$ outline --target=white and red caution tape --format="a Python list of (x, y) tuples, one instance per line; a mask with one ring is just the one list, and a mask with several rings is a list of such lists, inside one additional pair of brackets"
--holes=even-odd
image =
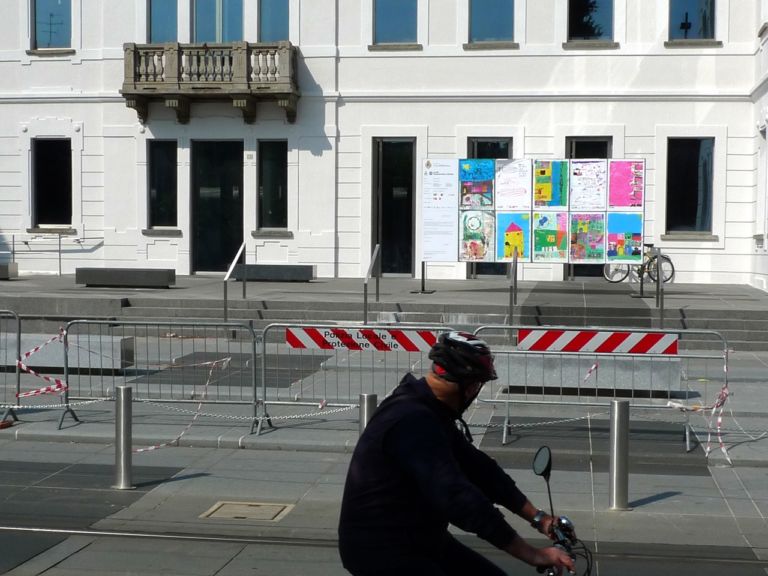
[[(60, 379), (43, 375), (28, 366), (20, 359), (16, 361), (16, 365), (22, 370), (45, 381), (50, 383), (50, 385), (24, 392), (20, 392), (16, 394), (16, 398), (21, 398), (44, 395), (44, 394), (62, 392), (68, 389), (67, 383)], [(63, 340), (65, 332), (61, 327), (59, 333), (52, 337), (42, 344), (24, 353), (21, 357), (26, 360), (46, 346), (54, 342)]]
[(591, 376), (591, 375), (597, 371), (599, 367), (599, 362), (596, 361), (588, 370), (584, 378), (583, 379), (582, 384), (586, 383), (587, 381)]
[(134, 453), (140, 453), (154, 451), (164, 447), (173, 446), (177, 446), (182, 437), (187, 434), (193, 425), (201, 415), (203, 405), (207, 396), (208, 387), (213, 378), (213, 373), (215, 369), (225, 369), (229, 364), (231, 357), (227, 357), (222, 359), (209, 362), (203, 362), (194, 366), (210, 366), (208, 376), (199, 402), (192, 419), (186, 427), (173, 439), (167, 442), (141, 448), (136, 448), (131, 451)]
[(644, 354), (677, 355), (678, 351), (678, 335), (673, 333), (653, 332), (638, 332), (603, 330), (528, 329), (519, 329), (517, 349), (535, 352), (573, 352)]
[(418, 352), (425, 352), (430, 350), (437, 340), (435, 333), (429, 330), (369, 329), (349, 329), (322, 327), (292, 327), (285, 330), (286, 344), (295, 349), (320, 349), (324, 350), (347, 349), (357, 351), (369, 351), (388, 352), (395, 351)]

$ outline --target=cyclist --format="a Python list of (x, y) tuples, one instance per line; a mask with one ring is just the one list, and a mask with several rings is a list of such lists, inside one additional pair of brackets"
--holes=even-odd
[(449, 332), (441, 334), (428, 355), (433, 363), (426, 377), (418, 379), (408, 372), (391, 395), (381, 403), (359, 440), (350, 463), (343, 496), (339, 527), (339, 548), (344, 567), (355, 576), (395, 575), (444, 576), (452, 575), (499, 576), (506, 574), (488, 559), (462, 544), (447, 531), (449, 523), (475, 534), (530, 565), (574, 569), (573, 562), (566, 552), (554, 547), (535, 548), (517, 534), (494, 504), (503, 506), (526, 520), (543, 534), (549, 534), (553, 518), (535, 507), (494, 460), (472, 445), (468, 428), (461, 416), (479, 393), (484, 383), (497, 377), (491, 353), (485, 342), (468, 333)]

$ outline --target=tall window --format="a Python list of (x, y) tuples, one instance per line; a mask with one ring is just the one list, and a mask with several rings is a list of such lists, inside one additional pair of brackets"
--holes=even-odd
[(259, 42), (274, 42), (289, 40), (289, 0), (259, 0)]
[(417, 0), (374, 0), (374, 44), (417, 43)]
[(149, 228), (165, 226), (172, 227), (177, 226), (177, 144), (175, 140), (166, 141), (150, 140), (148, 152)]
[(33, 202), (32, 213), (34, 226), (57, 225), (72, 225), (72, 158), (71, 141), (67, 139), (34, 139), (32, 145), (32, 170), (33, 174), (32, 191)]
[(714, 150), (714, 138), (669, 138), (667, 155), (666, 232), (687, 231), (711, 232), (712, 226), (713, 178)]
[(287, 141), (260, 141), (258, 147), (258, 171), (259, 185), (258, 208), (258, 228), (287, 228)]
[(670, 7), (669, 36), (670, 40), (715, 39), (715, 0), (670, 0)]
[(177, 0), (150, 0), (149, 13), (149, 43), (156, 43), (175, 42), (177, 39)]
[(510, 42), (514, 40), (514, 0), (470, 0), (470, 36), (469, 41), (472, 43), (505, 41)]
[(32, 7), (34, 37), (33, 42), (33, 48), (37, 49), (54, 48), (71, 48), (71, 0), (33, 0)]
[(239, 41), (243, 39), (243, 0), (194, 0), (194, 12), (193, 41), (197, 43), (215, 43)]
[(608, 41), (613, 40), (613, 0), (568, 0), (568, 41), (579, 40)]

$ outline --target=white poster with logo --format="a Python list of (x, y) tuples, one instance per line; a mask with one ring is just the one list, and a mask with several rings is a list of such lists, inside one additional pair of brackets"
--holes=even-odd
[(422, 261), (427, 262), (456, 262), (458, 258), (459, 232), (456, 223), (459, 205), (458, 159), (425, 159), (422, 164)]

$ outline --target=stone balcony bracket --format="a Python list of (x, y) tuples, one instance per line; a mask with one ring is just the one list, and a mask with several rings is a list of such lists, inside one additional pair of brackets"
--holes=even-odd
[(267, 101), (275, 102), (285, 111), (287, 122), (295, 122), (300, 93), (297, 80), (297, 48), (287, 41), (270, 44), (235, 42), (226, 44), (186, 44), (172, 43), (139, 45), (131, 42), (124, 45), (124, 80), (121, 92), (128, 107), (136, 111), (139, 121), (144, 125), (149, 119), (149, 102), (157, 101), (174, 110), (178, 122), (184, 124), (190, 121), (191, 105), (195, 102), (226, 102), (242, 112), (244, 123), (255, 123), (257, 103)]

